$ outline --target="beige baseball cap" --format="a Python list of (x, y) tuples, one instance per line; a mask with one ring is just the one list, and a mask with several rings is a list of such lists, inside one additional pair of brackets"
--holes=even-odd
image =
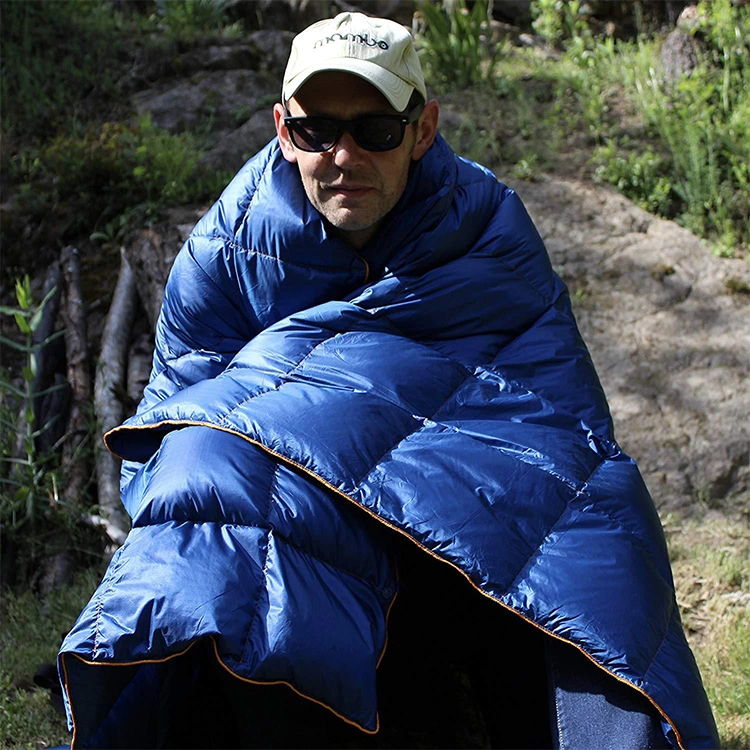
[(400, 24), (387, 19), (369, 17), (361, 13), (344, 12), (331, 19), (322, 20), (305, 29), (294, 38), (283, 81), (282, 96), (284, 102), (288, 101), (313, 74), (324, 71), (344, 71), (361, 77), (379, 89), (396, 111), (404, 111), (415, 88), (426, 100), (426, 90), (420, 62), (409, 30)]

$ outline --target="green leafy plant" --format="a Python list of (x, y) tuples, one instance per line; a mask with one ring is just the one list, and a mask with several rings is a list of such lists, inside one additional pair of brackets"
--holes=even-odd
[(5, 438), (1, 443), (0, 466), (0, 526), (6, 539), (18, 537), (27, 539), (30, 543), (29, 554), (33, 561), (41, 554), (37, 547), (37, 534), (42, 507), (59, 503), (58, 482), (54, 457), (50, 455), (41, 455), (37, 448), (37, 438), (51, 426), (52, 422), (38, 426), (33, 404), (35, 399), (60, 388), (56, 385), (36, 393), (32, 387), (37, 373), (37, 352), (62, 332), (54, 334), (43, 341), (35, 342), (34, 336), (41, 322), (44, 309), (55, 290), (51, 290), (39, 304), (34, 304), (28, 275), (16, 283), (17, 307), (0, 307), (0, 314), (13, 317), (21, 338), (20, 342), (0, 336), (0, 343), (19, 352), (23, 359), (21, 385), (15, 385), (6, 377), (0, 378), (1, 403), (0, 420)]
[[(29, 278), (25, 276), (15, 284), (17, 307), (0, 306), (0, 315), (14, 318), (18, 333), (13, 339), (0, 335), (0, 344), (5, 348), (14, 350), (19, 359), (20, 378), (13, 379), (5, 372), (0, 379), (0, 536), (3, 545), (9, 545), (4, 552), (4, 563), (11, 564), (12, 572), (4, 571), (10, 584), (13, 578), (17, 585), (31, 585), (44, 571), (42, 560), (51, 560), (60, 552), (78, 560), (101, 556), (102, 532), (85, 521), (89, 510), (81, 497), (65, 498), (63, 470), (56, 449), (42, 450), (39, 439), (55, 424), (56, 416), (40, 424), (34, 406), (44, 396), (69, 386), (65, 382), (40, 390), (35, 389), (38, 352), (63, 331), (38, 341), (35, 335), (41, 324), (45, 308), (54, 292), (50, 291), (39, 304), (34, 301)], [(67, 470), (78, 460), (78, 454), (69, 459)]]
[(111, 122), (87, 129), (82, 137), (59, 136), (43, 149), (30, 176), (44, 178), (48, 175), (55, 175), (54, 185), (59, 195), (79, 195), (99, 206), (107, 203), (117, 195), (120, 205), (150, 202), (166, 207), (190, 200), (195, 194), (195, 180), (200, 150), (195, 138), (191, 133), (172, 134), (154, 125), (148, 115), (129, 125)]
[[(2, 425), (14, 439), (9, 442), (21, 444), (23, 457), (12, 456), (10, 446), (6, 445), (0, 460), (11, 467), (8, 476), (0, 477), (2, 484), (11, 488), (10, 493), (3, 492), (2, 520), (5, 528), (14, 531), (35, 519), (37, 503), (51, 492), (56, 495), (55, 476), (48, 473), (47, 462), (36, 451), (36, 440), (52, 423), (37, 426), (33, 405), (34, 399), (60, 388), (56, 386), (35, 393), (32, 386), (37, 373), (37, 352), (54, 338), (63, 334), (59, 332), (40, 342), (34, 342), (34, 335), (40, 325), (44, 308), (55, 291), (51, 290), (41, 303), (35, 305), (32, 298), (29, 276), (16, 283), (17, 308), (0, 307), (0, 314), (12, 316), (22, 337), (21, 343), (0, 336), (0, 343), (15, 349), (23, 355), (22, 376), (22, 385), (18, 387), (5, 378), (0, 379), (0, 388), (3, 394), (4, 415)], [(22, 418), (16, 422), (6, 405), (7, 400), (23, 403)]]
[[(0, 168), (8, 184), (4, 200), (13, 208), (2, 213), (3, 283), (27, 271), (34, 272), (48, 263), (55, 248), (101, 230), (117, 216), (139, 207), (133, 219), (151, 221), (162, 208), (216, 196), (229, 177), (197, 165), (207, 141), (194, 133), (171, 135), (147, 121), (131, 122), (128, 98), (134, 80), (153, 59), (173, 59), (188, 41), (189, 29), (206, 29), (201, 36), (225, 37), (231, 30), (225, 1), (213, 0), (179, 0), (160, 3), (114, 3), (109, 0), (56, 0), (50, 3), (32, 2), (3, 3), (0, 49), (4, 69), (0, 82), (2, 141)], [(29, 241), (39, 246), (39, 252), (28, 254)]]
[(515, 164), (511, 172), (514, 178), (526, 181), (534, 181), (538, 177), (540, 162), (540, 158), (538, 153), (529, 153), (518, 160)]
[(648, 126), (662, 141), (670, 155), (674, 190), (681, 202), (678, 220), (697, 234), (716, 241), (725, 255), (750, 243), (750, 130), (747, 126), (750, 114), (750, 7), (733, 5), (729, 0), (699, 4), (700, 27), (707, 47), (697, 69), (674, 83), (664, 81), (660, 75), (653, 45), (642, 43), (638, 55), (623, 56), (621, 61)]
[(80, 134), (56, 136), (40, 148), (30, 148), (18, 154), (15, 163), (15, 176), (21, 185), (16, 197), (16, 214), (25, 218), (4, 229), (8, 256), (23, 252), (25, 225), (42, 222), (54, 205), (55, 215), (65, 220), (67, 236), (74, 237), (81, 234), (106, 233), (112, 236), (98, 237), (108, 242), (123, 226), (114, 227), (121, 215), (130, 227), (151, 223), (162, 209), (215, 197), (230, 178), (227, 173), (208, 169), (199, 164), (201, 150), (199, 138), (190, 132), (172, 134), (152, 123), (148, 116), (126, 124), (111, 122), (90, 125)]
[(614, 185), (618, 191), (646, 210), (657, 214), (666, 215), (671, 208), (673, 185), (668, 175), (668, 166), (664, 158), (655, 154), (649, 147), (645, 151), (625, 153), (613, 142), (609, 142), (606, 146), (597, 147), (591, 160), (597, 165), (595, 175), (596, 180)]
[(102, 248), (107, 251), (113, 253), (118, 252), (129, 232), (133, 229), (135, 222), (134, 218), (137, 212), (133, 209), (130, 209), (105, 224), (103, 228), (92, 233), (90, 236), (91, 241), (99, 242)]
[(227, 10), (229, 6), (228, 0), (156, 0), (156, 12), (154, 17), (160, 30), (186, 37), (224, 30), (230, 35), (241, 32), (240, 26), (226, 23)]
[(577, 40), (590, 39), (591, 36), (586, 18), (587, 6), (579, 0), (535, 0), (531, 4), (531, 12), (534, 19), (532, 25), (537, 34), (551, 42), (558, 43), (568, 40)]
[(56, 0), (50, 3), (34, 2), (10, 2), (2, 4), (2, 33), (0, 37), (0, 49), (3, 62), (3, 74), (0, 80), (0, 97), (2, 101), (2, 126), (5, 133), (24, 138), (46, 136), (72, 121), (90, 114), (101, 102), (111, 102), (116, 90), (115, 83), (121, 63), (117, 54), (121, 48), (111, 3), (103, 3), (98, 0)]
[(464, 0), (448, 0), (440, 2), (427, 1), (419, 3), (418, 8), (424, 22), (424, 30), (417, 38), (421, 59), (427, 79), (436, 87), (443, 90), (462, 88), (493, 79), (501, 50), (497, 44), (492, 49), (487, 3), (483, 0), (477, 0), (469, 11)]
[(500, 154), (498, 140), (496, 135), (491, 128), (479, 127), (474, 121), (464, 120), (456, 127), (448, 127), (443, 131), (443, 135), (456, 151), (466, 158), (485, 164), (493, 164), (499, 160)]

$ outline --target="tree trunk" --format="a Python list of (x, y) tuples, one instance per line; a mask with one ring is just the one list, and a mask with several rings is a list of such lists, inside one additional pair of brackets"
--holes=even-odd
[(67, 357), (67, 380), (71, 387), (71, 406), (67, 429), (62, 448), (62, 468), (67, 481), (63, 493), (69, 504), (80, 503), (90, 475), (84, 447), (89, 438), (89, 422), (87, 411), (92, 392), (87, 341), (86, 312), (81, 291), (79, 262), (77, 249), (68, 245), (62, 252), (61, 258), (65, 283), (65, 303), (63, 311)]
[(130, 526), (120, 500), (119, 479), (121, 461), (103, 447), (103, 435), (123, 422), (124, 414), (123, 397), (127, 396), (127, 369), (128, 349), (133, 325), (138, 307), (138, 296), (134, 274), (123, 253), (117, 284), (102, 335), (101, 349), (96, 372), (94, 395), (94, 408), (97, 420), (96, 468), (99, 504), (102, 516), (108, 521), (107, 532), (114, 542), (121, 545)]

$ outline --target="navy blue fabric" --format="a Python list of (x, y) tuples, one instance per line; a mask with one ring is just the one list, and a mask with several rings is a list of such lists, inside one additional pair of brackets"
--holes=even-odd
[(63, 647), (59, 661), (73, 724), (94, 698), (93, 673), (106, 680), (99, 665), (168, 659), (202, 638), (213, 637), (218, 658), (237, 676), (256, 682), (282, 681), (367, 731), (376, 731), (375, 670), (385, 643), (386, 619), (396, 586), (383, 530), (389, 526), (464, 574), (477, 589), (544, 630), (578, 647), (603, 668), (648, 697), (661, 713), (670, 743), (695, 748), (718, 746), (715, 727), (694, 660), (683, 635), (660, 521), (636, 467), (615, 442), (606, 400), (572, 314), (566, 288), (552, 270), (544, 245), (518, 197), (485, 169), (455, 156), (441, 138), (412, 169), (407, 190), (376, 237), (360, 254), (328, 234), (325, 223), (306, 199), (296, 168), (284, 160), (275, 141), (247, 164), (196, 227), (172, 269), (159, 322), (152, 378), (137, 415), (107, 437), (108, 447), (126, 460), (122, 498), (135, 526)]
[(621, 750), (661, 750), (669, 748), (661, 726), (659, 714), (642, 696), (622, 684), (610, 679), (574, 649), (553, 639), (547, 639), (545, 651), (549, 682), (553, 736), (551, 744), (554, 750), (573, 748), (577, 750), (601, 750), (606, 747)]

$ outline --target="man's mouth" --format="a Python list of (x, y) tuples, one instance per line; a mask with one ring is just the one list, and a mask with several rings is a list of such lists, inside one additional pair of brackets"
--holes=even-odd
[(355, 196), (362, 195), (371, 190), (372, 188), (366, 185), (352, 184), (333, 184), (324, 186), (324, 190), (354, 197)]

